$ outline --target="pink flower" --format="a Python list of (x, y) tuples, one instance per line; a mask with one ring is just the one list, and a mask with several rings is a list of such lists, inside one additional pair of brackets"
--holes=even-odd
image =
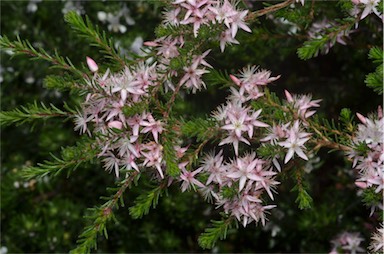
[(240, 28), (245, 31), (247, 32), (251, 32), (251, 29), (245, 24), (244, 20), (248, 12), (247, 9), (246, 11), (242, 11), (237, 13), (232, 17), (231, 28), (231, 35), (234, 39), (237, 33), (239, 27)]
[(120, 76), (117, 76), (113, 77), (113, 85), (111, 90), (112, 94), (118, 92), (120, 92), (121, 99), (124, 103), (128, 97), (128, 96), (137, 95), (141, 95), (145, 94), (145, 93), (137, 82), (134, 82), (135, 78), (132, 73), (130, 69), (126, 67)]
[[(257, 159), (250, 161), (248, 161), (243, 158), (237, 158), (236, 163), (231, 164), (227, 177), (240, 180), (239, 181), (239, 193), (243, 189), (247, 180), (256, 181), (260, 180), (260, 179), (257, 175), (255, 169), (257, 165), (261, 163), (262, 162)], [(249, 155), (255, 157), (255, 154), (251, 155)]]
[(146, 127), (142, 129), (141, 132), (142, 133), (152, 132), (152, 134), (156, 143), (158, 143), (158, 137), (163, 131), (163, 123), (160, 121), (155, 121), (155, 120), (151, 114), (147, 114), (147, 121), (143, 120), (140, 123), (141, 126), (145, 126)]
[(74, 117), (75, 126), (74, 129), (75, 131), (79, 130), (80, 132), (80, 134), (88, 133), (88, 135), (91, 135), (91, 133), (88, 128), (87, 125), (93, 118), (92, 116), (88, 115), (84, 112), (80, 113), (79, 111)]
[(201, 172), (202, 168), (200, 168), (194, 171), (187, 171), (185, 167), (188, 162), (185, 163), (179, 164), (180, 169), (181, 167), (181, 172), (180, 177), (183, 182), (182, 183), (181, 188), (182, 192), (184, 192), (192, 187), (194, 190), (196, 185), (197, 186), (204, 189), (205, 185), (195, 178), (196, 175)]
[(205, 83), (202, 81), (201, 76), (206, 73), (208, 73), (208, 71), (203, 68), (204, 69), (199, 69), (197, 68), (199, 63), (198, 61), (195, 61), (192, 65), (188, 67), (184, 67), (185, 74), (184, 75), (180, 81), (180, 85), (181, 84), (185, 85), (188, 88), (192, 88), (192, 91), (200, 90), (203, 85), (205, 88)]
[(226, 28), (230, 28), (230, 24), (232, 21), (232, 17), (236, 15), (237, 13), (232, 4), (227, 0), (225, 0), (221, 6), (220, 7), (220, 3), (216, 4), (218, 5), (214, 7), (211, 6), (209, 9), (215, 14), (215, 18), (219, 23), (223, 23), (228, 27)]
[(161, 167), (162, 163), (162, 152), (163, 148), (161, 145), (154, 142), (150, 142), (148, 143), (143, 145), (141, 154), (145, 157), (145, 159), (143, 163), (144, 166), (151, 167), (155, 167), (160, 175), (161, 178), (164, 178), (163, 172)]
[(219, 185), (223, 185), (224, 180), (225, 182), (226, 174), (226, 168), (223, 164), (223, 160), (222, 151), (221, 149), (220, 151), (217, 155), (211, 154), (206, 155), (204, 159), (202, 160), (202, 164), (201, 169), (209, 174), (209, 176), (206, 182), (206, 185), (213, 183), (218, 183)]
[(294, 155), (295, 153), (300, 157), (305, 160), (308, 160), (308, 158), (303, 151), (304, 145), (309, 139), (308, 137), (308, 133), (301, 132), (299, 129), (299, 121), (296, 121), (294, 125), (289, 131), (289, 136), (285, 141), (277, 143), (283, 147), (288, 148), (288, 151), (285, 157), (284, 163), (286, 164)]
[(239, 138), (242, 136), (242, 132), (244, 132), (248, 130), (248, 126), (245, 122), (245, 121), (247, 117), (247, 113), (244, 109), (240, 114), (234, 115), (236, 114), (232, 114), (232, 112), (228, 113), (228, 118), (230, 123), (223, 126), (221, 128), (226, 130), (233, 131), (238, 138)]
[(112, 152), (108, 152), (104, 157), (106, 157), (103, 159), (104, 165), (104, 167), (109, 171), (114, 170), (117, 178), (118, 176), (119, 178), (119, 167), (120, 159), (117, 158)]
[(321, 99), (317, 100), (310, 100), (312, 99), (310, 95), (296, 95), (292, 96), (289, 92), (285, 90), (285, 94), (289, 103), (293, 104), (293, 108), (296, 109), (300, 117), (304, 119), (309, 117), (316, 113), (317, 112), (313, 110), (311, 111), (307, 111), (312, 107), (320, 107), (319, 102), (321, 102)]
[(290, 124), (291, 123), (286, 123), (288, 124), (281, 125), (277, 125), (273, 124), (273, 126), (268, 128), (268, 132), (269, 134), (265, 137), (259, 140), (263, 142), (270, 141), (270, 143), (274, 145), (277, 144), (278, 141), (283, 138), (287, 138), (288, 136), (288, 128)]
[[(177, 9), (168, 10), (170, 11), (163, 12), (164, 17), (163, 22), (166, 25), (172, 25), (174, 26), (179, 25), (180, 21), (179, 22), (178, 16), (180, 12), (181, 9), (179, 8), (175, 8)], [(146, 46), (151, 46), (149, 45), (148, 45)]]
[(257, 219), (256, 221), (257, 223), (260, 219), (261, 221), (263, 226), (265, 226), (266, 220), (267, 220), (265, 214), (270, 212), (267, 211), (269, 210), (276, 207), (276, 205), (271, 205), (263, 206), (259, 204), (256, 204), (254, 210), (254, 217), (258, 218)]
[(176, 157), (179, 159), (181, 159), (184, 155), (186, 151), (187, 151), (189, 146), (185, 147), (181, 148), (183, 147), (178, 146), (174, 146), (174, 150), (176, 151)]
[(219, 119), (224, 120), (224, 125), (220, 128), (228, 131), (228, 137), (221, 141), (219, 145), (221, 145), (229, 143), (233, 143), (236, 155), (238, 155), (238, 145), (239, 141), (243, 142), (250, 145), (249, 141), (243, 137), (243, 132), (248, 132), (249, 139), (253, 137), (253, 131), (254, 127), (267, 127), (268, 125), (264, 123), (257, 120), (261, 112), (261, 109), (255, 112), (249, 108), (245, 108), (241, 106), (241, 104), (231, 101), (227, 103), (226, 108), (223, 108), (222, 117), (221, 115)]
[(225, 31), (221, 33), (219, 38), (220, 44), (220, 46), (221, 52), (225, 52), (224, 51), (226, 44), (239, 44), (239, 42), (235, 39), (233, 38), (231, 34), (231, 30), (225, 30)]
[(144, 117), (143, 115), (136, 115), (132, 117), (131, 117), (126, 120), (127, 124), (131, 127), (132, 131), (132, 135), (130, 138), (131, 142), (135, 142), (138, 138), (139, 137), (139, 133), (140, 123), (143, 121)]

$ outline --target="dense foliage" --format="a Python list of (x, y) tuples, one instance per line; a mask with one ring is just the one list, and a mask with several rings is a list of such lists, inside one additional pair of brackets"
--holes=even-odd
[(380, 252), (383, 248), (382, 210), (383, 206), (383, 115), (381, 107), (383, 90), (382, 1), (362, 0), (325, 2), (288, 0), (284, 2), (188, 0), (162, 1), (70, 1), (56, 2), (31, 0), (27, 2), (1, 2), (1, 133), (1, 217), (2, 225), (1, 252), (121, 252), (319, 252), (352, 253), (365, 251)]

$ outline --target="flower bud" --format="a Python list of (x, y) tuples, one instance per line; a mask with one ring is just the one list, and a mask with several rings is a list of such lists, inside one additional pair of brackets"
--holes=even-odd
[(98, 66), (95, 61), (91, 58), (87, 56), (86, 58), (87, 64), (89, 68), (92, 72), (97, 72), (98, 70)]
[(236, 85), (241, 86), (241, 81), (235, 76), (231, 74), (229, 75), (231, 79)]
[(293, 102), (294, 101), (292, 96), (286, 89), (285, 91), (285, 95), (288, 101), (289, 102)]
[(360, 113), (356, 113), (357, 116), (360, 121), (364, 124), (366, 124), (366, 118), (362, 115)]
[(383, 118), (383, 111), (381, 106), (379, 104), (378, 109), (378, 118), (381, 119)]
[(109, 122), (108, 125), (109, 128), (114, 128), (119, 129), (121, 130), (123, 126), (122, 122), (118, 121), (111, 121), (113, 122)]
[(158, 46), (158, 43), (157, 43), (153, 41), (147, 41), (143, 43), (143, 45), (151, 47), (155, 47)]
[(355, 185), (362, 189), (366, 189), (367, 187), (367, 183), (363, 182), (355, 181)]

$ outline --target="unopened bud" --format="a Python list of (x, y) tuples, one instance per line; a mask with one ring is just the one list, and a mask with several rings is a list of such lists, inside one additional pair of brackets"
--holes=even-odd
[(121, 130), (123, 126), (122, 122), (118, 121), (111, 121), (113, 122), (109, 122), (108, 125), (109, 128), (114, 128), (119, 129)]
[(360, 121), (364, 124), (366, 124), (366, 118), (362, 115), (360, 113), (356, 113), (357, 116)]
[(355, 181), (355, 185), (362, 189), (366, 189), (367, 187), (367, 183), (358, 181)]
[(151, 47), (155, 47), (158, 46), (158, 43), (157, 43), (153, 41), (147, 41), (143, 43), (143, 45)]
[(95, 61), (91, 58), (87, 56), (86, 58), (87, 64), (89, 68), (92, 72), (97, 72), (98, 70), (98, 66)]
[(383, 111), (381, 106), (379, 104), (378, 109), (378, 118), (381, 119), (383, 118)]
[(231, 74), (229, 75), (231, 79), (236, 85), (240, 86), (241, 85), (241, 81), (235, 76)]
[(289, 102), (293, 102), (294, 101), (292, 96), (286, 89), (285, 91), (285, 95), (288, 101)]

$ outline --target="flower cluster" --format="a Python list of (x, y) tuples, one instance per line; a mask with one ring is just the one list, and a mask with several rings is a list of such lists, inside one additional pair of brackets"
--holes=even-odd
[(86, 100), (82, 105), (82, 110), (75, 117), (75, 130), (95, 136), (100, 150), (99, 156), (103, 157), (104, 167), (108, 170), (114, 170), (116, 175), (119, 176), (120, 169), (123, 168), (130, 170), (134, 169), (139, 171), (139, 166), (156, 168), (160, 176), (163, 177), (162, 166), (162, 147), (159, 143), (159, 136), (164, 130), (162, 121), (158, 120), (149, 112), (145, 111), (131, 115), (130, 110), (141, 102), (148, 100), (150, 88), (158, 86), (156, 64), (151, 65), (147, 65), (141, 62), (131, 68), (126, 67), (120, 73), (112, 74), (108, 70), (102, 75), (97, 74), (98, 66), (92, 59), (87, 58), (87, 62), (91, 71), (95, 72), (93, 78), (88, 81), (88, 88), (91, 92), (87, 95)]
[[(182, 67), (182, 74), (180, 74), (180, 59), (175, 59), (180, 55), (180, 51), (184, 49), (185, 39), (188, 34), (186, 27), (192, 27), (194, 37), (197, 37), (200, 29), (202, 25), (209, 25), (224, 24), (225, 26), (221, 26), (218, 31), (220, 34), (217, 39), (220, 43), (221, 50), (224, 51), (225, 45), (229, 43), (238, 43), (235, 37), (239, 28), (251, 33), (251, 31), (244, 21), (247, 11), (240, 11), (227, 0), (222, 3), (218, 1), (208, 0), (177, 0), (172, 3), (173, 8), (165, 12), (163, 23), (166, 27), (183, 27), (183, 31), (178, 33), (178, 36), (163, 36), (153, 41), (145, 42), (144, 45), (154, 47), (157, 52), (159, 66), (165, 71), (168, 78), (167, 88), (175, 90), (174, 84), (170, 83), (170, 78), (182, 75), (182, 78), (178, 82), (178, 86), (183, 86), (194, 93), (199, 90), (206, 87), (202, 79), (202, 75), (209, 72), (206, 68), (213, 68), (203, 59), (209, 54), (210, 50), (205, 51), (198, 55), (190, 55), (185, 61)], [(198, 49), (198, 44), (195, 49)]]
[[(296, 120), (280, 124), (273, 124), (272, 127), (260, 120), (262, 109), (254, 110), (248, 103), (264, 96), (264, 87), (281, 76), (271, 77), (271, 71), (261, 70), (254, 66), (243, 68), (238, 76), (230, 75), (231, 80), (238, 86), (231, 88), (231, 92), (226, 103), (220, 106), (213, 114), (214, 118), (225, 136), (218, 145), (233, 144), (235, 157), (226, 161), (221, 150), (218, 154), (210, 154), (206, 156), (200, 168), (192, 172), (184, 172), (182, 178), (182, 189), (186, 190), (189, 186), (197, 186), (206, 199), (215, 200), (218, 205), (223, 207), (225, 213), (236, 218), (245, 226), (253, 221), (265, 224), (265, 213), (276, 205), (264, 205), (261, 196), (264, 192), (273, 200), (273, 191), (278, 183), (274, 178), (281, 169), (277, 156), (273, 158), (258, 158), (255, 152), (246, 152), (242, 157), (238, 147), (240, 142), (251, 146), (251, 142), (267, 142), (286, 152), (284, 164), (293, 158), (295, 154), (308, 161), (304, 144), (309, 140), (311, 134), (304, 131), (307, 125), (307, 119), (316, 112), (311, 108), (319, 106), (320, 100), (311, 100), (310, 95), (292, 95), (286, 91), (287, 103), (282, 108), (292, 112)], [(198, 174), (208, 175), (205, 185), (197, 179)], [(263, 137), (265, 127), (267, 135)], [(235, 187), (239, 191), (232, 191)]]
[[(178, 64), (174, 64), (179, 61), (175, 59), (180, 55), (179, 51), (183, 48), (184, 44), (184, 40), (183, 36), (179, 36), (175, 38), (168, 36), (166, 37), (162, 37), (153, 41), (149, 42), (145, 42), (144, 45), (152, 47), (156, 47), (157, 55), (159, 64), (159, 68), (164, 74), (167, 80), (166, 87), (167, 90), (171, 89), (171, 90), (175, 91), (175, 87), (170, 80), (173, 77), (179, 76), (179, 72), (176, 70), (179, 68)], [(194, 93), (204, 87), (205, 89), (205, 84), (202, 79), (202, 75), (209, 72), (205, 67), (212, 68), (212, 66), (203, 59), (209, 54), (210, 50), (208, 50), (199, 55), (194, 55), (187, 60), (186, 66), (183, 67), (182, 72), (184, 72), (183, 76), (178, 82), (178, 86), (183, 86)]]
[(220, 34), (220, 45), (223, 52), (226, 43), (239, 43), (235, 39), (235, 37), (239, 28), (243, 29), (244, 31), (251, 32), (250, 28), (246, 25), (245, 20), (248, 11), (240, 11), (227, 0), (223, 1), (207, 0), (175, 0), (173, 3), (174, 9), (165, 13), (165, 24), (175, 25), (173, 26), (182, 25), (186, 25), (190, 24), (193, 25), (193, 33), (196, 38), (199, 30), (202, 25), (215, 25), (216, 23), (225, 24), (227, 29)]
[[(192, 172), (188, 171), (182, 171), (181, 179), (182, 183), (181, 187), (183, 191), (192, 186), (193, 188), (198, 187), (200, 191), (207, 200), (214, 200), (219, 207), (223, 207), (225, 213), (235, 218), (242, 223), (244, 227), (248, 224), (254, 221), (259, 222), (264, 226), (266, 222), (266, 213), (276, 205), (264, 205), (262, 195), (265, 191), (269, 197), (274, 201), (273, 191), (279, 183), (275, 180), (276, 172), (271, 161), (258, 158), (255, 152), (247, 152), (241, 156), (239, 150), (239, 141), (251, 145), (250, 141), (255, 138), (255, 129), (268, 127), (269, 125), (258, 120), (262, 111), (261, 109), (255, 111), (247, 103), (260, 97), (263, 96), (263, 86), (264, 86), (280, 77), (271, 77), (271, 72), (264, 70), (260, 70), (256, 67), (248, 67), (243, 69), (239, 77), (232, 75), (230, 77), (239, 89), (233, 88), (227, 102), (216, 110), (213, 115), (221, 130), (225, 133), (226, 137), (222, 139), (219, 145), (232, 144), (234, 148), (235, 158), (225, 160), (222, 149), (216, 154), (213, 153), (206, 155), (202, 162), (201, 167)], [(205, 175), (206, 182), (203, 183), (197, 179), (198, 175)]]
[[(310, 109), (313, 107), (318, 107), (321, 100), (311, 100), (311, 95), (293, 95), (286, 91), (285, 92), (287, 100), (287, 107), (293, 111), (296, 119), (293, 123), (289, 122), (276, 124), (268, 128), (268, 135), (261, 139), (262, 142), (268, 142), (272, 145), (284, 148), (284, 150), (288, 149), (285, 156), (284, 161), (285, 165), (293, 158), (295, 154), (304, 160), (308, 160), (308, 157), (305, 152), (306, 149), (304, 145), (310, 138), (311, 134), (304, 131), (306, 128), (306, 119), (314, 114), (316, 111)], [(276, 167), (280, 169), (280, 167), (277, 160), (279, 156), (277, 154), (273, 161)]]
[(343, 232), (335, 238), (332, 242), (333, 247), (331, 252), (329, 254), (348, 253), (353, 254), (355, 253), (364, 252), (364, 250), (360, 245), (364, 240), (360, 235), (359, 233), (345, 232)]
[(383, 132), (384, 125), (384, 121), (381, 109), (380, 107), (378, 116), (365, 117), (360, 114), (356, 114), (362, 123), (358, 125), (358, 130), (353, 139), (354, 149), (350, 152), (349, 157), (353, 159), (353, 168), (357, 169), (359, 173), (359, 177), (356, 181), (357, 186), (363, 189), (370, 188), (374, 188), (376, 193), (382, 192), (384, 187), (384, 146), (383, 142), (384, 130)]
[[(260, 221), (264, 227), (266, 220), (266, 215), (267, 211), (277, 206), (274, 205), (263, 205), (263, 200), (262, 195), (265, 191), (271, 199), (274, 200), (273, 191), (279, 182), (274, 179), (277, 172), (273, 171), (273, 167), (269, 161), (258, 158), (254, 152), (245, 155), (226, 162), (224, 160), (222, 149), (218, 154), (213, 153), (206, 155), (202, 162), (202, 166), (193, 172), (183, 171), (181, 177), (182, 183), (181, 187), (184, 192), (189, 186), (198, 186), (199, 190), (208, 201), (214, 199), (218, 207), (223, 207), (225, 213), (235, 218), (242, 223), (244, 227), (255, 220), (256, 224)], [(208, 176), (205, 185), (195, 178), (198, 173)]]

